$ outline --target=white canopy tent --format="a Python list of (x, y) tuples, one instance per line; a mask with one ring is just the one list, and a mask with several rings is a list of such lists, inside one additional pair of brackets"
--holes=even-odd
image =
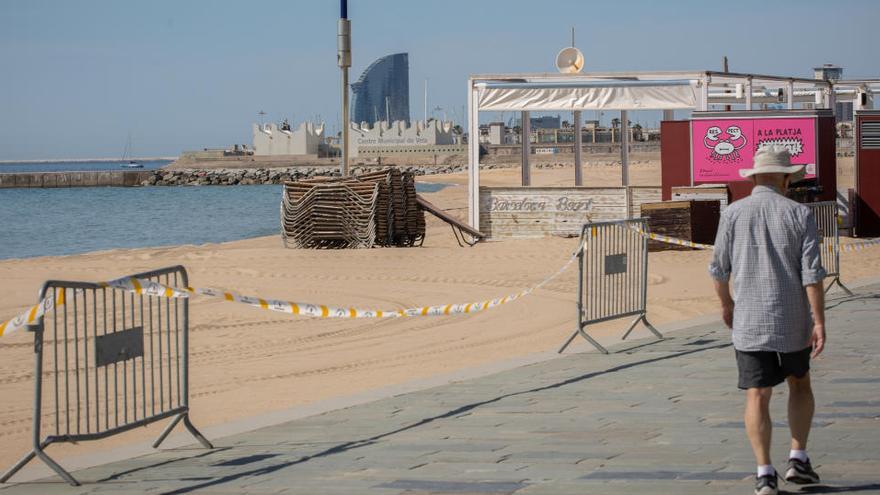
[[(580, 129), (580, 112), (584, 110), (621, 111), (621, 122), (627, 123), (626, 111), (638, 110), (664, 110), (664, 119), (672, 118), (665, 112), (677, 110), (709, 110), (711, 104), (742, 105), (751, 110), (756, 103), (785, 103), (790, 110), (798, 103), (810, 103), (816, 108), (834, 108), (837, 99), (857, 99), (860, 92), (871, 94), (880, 90), (880, 81), (841, 81), (837, 90), (834, 83), (825, 80), (711, 71), (678, 71), (668, 72), (593, 73), (575, 74), (488, 74), (471, 76), (468, 81), (469, 176), (469, 224), (479, 231), (479, 145), (478, 132), (480, 111), (522, 111), (523, 153), (522, 169), (523, 186), (529, 185), (529, 111), (573, 111), (575, 128)], [(622, 185), (628, 185), (628, 132), (621, 132)], [(581, 133), (575, 131), (575, 184), (580, 185), (581, 171), (580, 167)]]
[(664, 81), (589, 81), (579, 82), (573, 81), (559, 82), (554, 84), (517, 82), (484, 82), (476, 84), (478, 99), (478, 109), (486, 111), (505, 111), (608, 110), (666, 109), (693, 109), (696, 103), (695, 81), (684, 80)]

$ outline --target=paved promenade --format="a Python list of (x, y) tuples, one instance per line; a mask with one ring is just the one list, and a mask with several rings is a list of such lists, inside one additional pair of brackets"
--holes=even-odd
[[(165, 494), (207, 493), (298, 494), (586, 494), (635, 493), (658, 494), (752, 494), (753, 459), (742, 427), (742, 393), (735, 388), (736, 371), (728, 331), (716, 324), (677, 331), (661, 342), (642, 340), (617, 346), (613, 355), (576, 354), (480, 378), (404, 395), (225, 438), (213, 439), (218, 448), (210, 451), (194, 448), (170, 450), (73, 473), (85, 484), (75, 489), (56, 480), (2, 486), (0, 494), (146, 493)], [(825, 483), (813, 487), (780, 486), (789, 493), (880, 493), (880, 286), (859, 289), (855, 298), (829, 300), (829, 344), (825, 355), (813, 365), (818, 408), (809, 451)], [(788, 453), (785, 388), (777, 388), (772, 407), (774, 422), (773, 458), (781, 469)]]

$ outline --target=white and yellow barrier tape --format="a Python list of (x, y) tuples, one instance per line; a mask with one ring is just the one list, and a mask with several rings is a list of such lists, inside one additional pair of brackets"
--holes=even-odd
[[(46, 297), (38, 303), (11, 320), (0, 322), (0, 337), (34, 324), (38, 322), (41, 317), (54, 307), (59, 307), (65, 304), (65, 290), (56, 291), (55, 297)], [(106, 282), (97, 283), (100, 287), (121, 289), (138, 294), (172, 298), (189, 297), (188, 292), (166, 286), (154, 281), (128, 277)]]
[[(520, 292), (491, 300), (390, 310), (365, 309), (296, 302), (239, 295), (234, 292), (211, 288), (177, 288), (164, 285), (154, 281), (129, 277), (98, 283), (102, 287), (119, 289), (141, 295), (169, 298), (186, 298), (193, 294), (222, 299), (226, 301), (239, 303), (266, 310), (301, 316), (324, 318), (391, 318), (421, 316), (438, 316), (476, 313), (517, 300), (544, 286), (568, 269), (578, 254), (585, 247), (582, 243), (563, 266), (553, 274), (540, 282)], [(54, 306), (64, 306), (64, 291), (58, 291), (55, 298), (46, 298), (11, 320), (0, 323), (0, 336), (22, 329), (39, 321), (42, 316)], [(714, 245), (697, 243), (656, 233), (650, 233), (637, 226), (630, 226), (634, 231), (652, 240), (704, 250), (714, 249)], [(868, 247), (880, 245), (880, 238), (839, 245), (840, 252), (860, 251)], [(829, 245), (828, 249), (833, 251), (834, 245)]]
[[(136, 294), (167, 298), (186, 298), (193, 294), (222, 299), (229, 302), (235, 302), (261, 309), (295, 315), (322, 318), (374, 318), (381, 319), (405, 317), (458, 315), (475, 313), (494, 308), (522, 298), (542, 287), (566, 271), (583, 248), (582, 242), (577, 249), (561, 268), (540, 282), (522, 291), (499, 298), (489, 300), (465, 303), (458, 303), (391, 310), (363, 309), (350, 307), (342, 307), (245, 296), (232, 292), (212, 288), (172, 287), (149, 280), (127, 277), (96, 284), (102, 287), (119, 289)], [(55, 299), (48, 297), (22, 314), (6, 322), (0, 323), (0, 335), (22, 329), (38, 322), (40, 317), (55, 306), (64, 305), (64, 291), (58, 291)]]
[[(667, 236), (660, 234), (646, 232), (638, 226), (632, 226), (630, 227), (641, 235), (660, 242), (689, 247), (704, 250), (714, 249), (714, 245), (697, 243), (683, 239)], [(880, 238), (842, 244), (839, 245), (839, 251), (843, 252), (860, 251), (869, 247), (880, 245)], [(828, 244), (828, 250), (834, 252), (834, 244)]]
[(35, 323), (49, 310), (56, 306), (61, 306), (65, 304), (65, 291), (59, 291), (54, 298), (45, 298), (40, 302), (14, 318), (4, 322), (0, 322), (0, 338), (4, 335), (21, 329), (27, 326)]
[(840, 244), (840, 251), (843, 252), (860, 251), (866, 248), (874, 246), (880, 245), (880, 238), (875, 239), (865, 240), (846, 244)]
[(710, 249), (714, 249), (714, 245), (697, 243), (690, 241), (654, 233), (647, 232), (638, 226), (632, 225), (631, 228), (638, 233), (643, 236), (653, 240), (665, 243), (705, 250)]

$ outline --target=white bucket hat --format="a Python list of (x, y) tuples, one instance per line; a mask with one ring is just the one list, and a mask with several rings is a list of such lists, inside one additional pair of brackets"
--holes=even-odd
[(785, 146), (777, 145), (761, 146), (756, 152), (754, 156), (754, 168), (739, 170), (740, 176), (746, 178), (758, 174), (779, 173), (793, 175), (793, 179), (797, 180), (804, 172), (805, 165), (792, 165), (790, 152)]

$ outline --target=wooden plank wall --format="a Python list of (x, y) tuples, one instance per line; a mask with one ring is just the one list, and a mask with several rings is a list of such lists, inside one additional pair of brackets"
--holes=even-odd
[(595, 221), (617, 220), (639, 215), (641, 203), (660, 201), (660, 187), (480, 187), (480, 230), (490, 238), (529, 238), (553, 235), (568, 236), (578, 236), (584, 223)]
[(661, 201), (662, 195), (662, 189), (659, 187), (652, 187), (630, 186), (631, 217), (645, 216), (641, 214), (641, 204), (652, 203)]

